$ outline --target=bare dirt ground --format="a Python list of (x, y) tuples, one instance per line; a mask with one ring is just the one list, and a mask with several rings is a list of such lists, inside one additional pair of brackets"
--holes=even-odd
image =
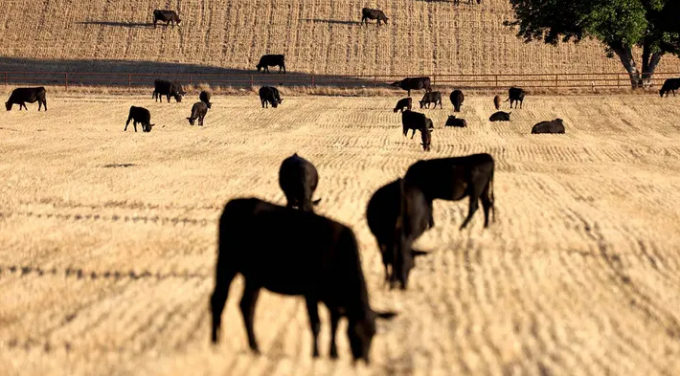
[[(680, 368), (680, 205), (680, 114), (679, 99), (635, 96), (529, 97), (523, 110), (513, 110), (512, 123), (494, 124), (485, 121), (492, 112), (491, 97), (467, 97), (462, 114), (469, 122), (469, 129), (442, 129), (451, 107), (427, 111), (436, 123), (431, 153), (422, 152), (418, 141), (402, 137), (398, 115), (390, 111), (397, 98), (349, 98), (287, 97), (280, 109), (260, 109), (257, 97), (217, 97), (203, 128), (186, 123), (191, 103), (154, 104), (148, 96), (81, 96), (64, 94), (48, 96), (49, 112), (3, 111), (0, 115), (0, 366), (2, 375), (140, 375), (149, 374), (218, 375), (675, 375)], [(284, 204), (276, 178), (280, 161), (295, 152), (315, 162), (321, 177), (317, 195), (323, 199), (319, 212), (349, 225), (356, 231), (373, 307), (399, 311), (397, 319), (380, 325), (372, 350), (372, 365), (352, 367), (343, 321), (339, 343), (341, 360), (328, 360), (329, 324), (322, 308), (322, 358), (313, 362), (307, 316), (302, 299), (261, 294), (254, 325), (264, 355), (251, 356), (237, 305), (242, 287), (240, 278), (234, 283), (225, 315), (222, 343), (214, 349), (209, 346), (208, 296), (212, 291), (218, 217), (229, 198), (252, 195)], [(489, 151), (496, 159), (496, 223), (484, 231), (480, 212), (466, 231), (456, 230), (467, 212), (467, 202), (435, 202), (436, 227), (420, 238), (418, 247), (432, 253), (418, 260), (408, 292), (385, 290), (379, 252), (363, 218), (367, 201), (377, 188), (401, 175), (416, 159), (464, 155)], [(151, 134), (122, 132), (130, 104), (148, 107), (157, 126)], [(533, 123), (560, 116), (566, 121), (567, 135), (528, 135)]]

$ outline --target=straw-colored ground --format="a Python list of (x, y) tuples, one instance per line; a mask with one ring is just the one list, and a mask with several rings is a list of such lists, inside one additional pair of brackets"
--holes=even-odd
[[(432, 153), (423, 153), (418, 142), (401, 136), (398, 115), (390, 112), (396, 98), (347, 98), (287, 97), (279, 109), (262, 110), (256, 97), (218, 97), (202, 129), (185, 123), (190, 104), (155, 104), (147, 97), (51, 95), (48, 113), (17, 111), (0, 113), (0, 375), (347, 375), (675, 375), (680, 369), (680, 151), (679, 100), (637, 96), (529, 97), (524, 110), (514, 110), (512, 123), (492, 124), (485, 120), (492, 111), (491, 98), (469, 97), (463, 107), (469, 129), (442, 129), (449, 109), (428, 111), (436, 122)], [(339, 341), (341, 360), (328, 361), (328, 319), (322, 308), (322, 359), (311, 361), (311, 339), (303, 300), (262, 293), (254, 326), (264, 355), (250, 355), (237, 304), (242, 286), (240, 278), (234, 283), (225, 316), (222, 344), (213, 350), (209, 345), (208, 297), (212, 289), (216, 242), (216, 221), (225, 202), (234, 197), (252, 195), (284, 203), (276, 178), (280, 161), (295, 151), (314, 162), (320, 173), (319, 212), (352, 226), (359, 238), (363, 266), (373, 307), (399, 311), (398, 319), (380, 325), (372, 350), (372, 365), (352, 368), (343, 325)], [(420, 239), (418, 247), (432, 253), (418, 261), (408, 292), (385, 290), (379, 252), (363, 218), (366, 204), (375, 189), (403, 174), (409, 164), (420, 158), (462, 155), (489, 151), (496, 159), (497, 222), (483, 231), (479, 212), (468, 230), (456, 230), (467, 209), (467, 202), (435, 202), (436, 227)], [(121, 131), (131, 103), (150, 107), (156, 127), (150, 134)], [(535, 121), (564, 117), (567, 135), (527, 135)]]
[[(481, 5), (468, 5), (466, 0), (456, 7), (452, 1), (431, 0), (381, 0), (363, 1), (341, 0), (64, 0), (58, 1), (0, 0), (0, 43), (2, 47), (0, 67), (21, 70), (138, 71), (148, 72), (198, 70), (205, 66), (253, 70), (261, 55), (267, 53), (285, 53), (289, 71), (322, 74), (494, 74), (625, 72), (618, 60), (606, 58), (602, 44), (587, 40), (579, 45), (567, 44), (556, 48), (539, 43), (526, 45), (515, 37), (515, 31), (502, 25), (503, 21), (512, 19), (513, 14), (508, 0), (484, 0)], [(154, 8), (176, 9), (184, 21), (181, 28), (150, 27)], [(374, 23), (362, 28), (359, 24), (362, 7), (382, 8), (390, 19), (388, 26), (377, 27)], [(680, 71), (680, 59), (667, 56), (657, 70), (675, 72)]]

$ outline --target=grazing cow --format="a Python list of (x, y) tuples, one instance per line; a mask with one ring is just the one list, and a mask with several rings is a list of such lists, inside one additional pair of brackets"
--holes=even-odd
[(407, 110), (412, 110), (412, 98), (408, 97), (409, 98), (404, 98), (398, 101), (394, 109), (395, 113), (399, 111), (403, 112), (405, 108)]
[(129, 112), (129, 116), (126, 122), (125, 126), (124, 131), (126, 131), (130, 121), (133, 121), (133, 126), (136, 133), (137, 131), (136, 123), (141, 123), (143, 133), (144, 132), (150, 132), (154, 124), (150, 124), (150, 112), (146, 109), (141, 107), (131, 106)]
[(508, 112), (498, 111), (490, 116), (489, 121), (493, 122), (506, 121), (510, 121), (510, 118), (511, 112), (507, 113)]
[(464, 100), (464, 95), (462, 91), (460, 90), (454, 90), (450, 95), (450, 100), (452, 104), (454, 107), (454, 112), (460, 112), (461, 107)]
[(154, 10), (153, 14), (154, 18), (153, 23), (155, 29), (158, 21), (165, 22), (167, 27), (168, 24), (173, 24), (173, 28), (175, 25), (180, 26), (181, 20), (176, 12), (171, 10)]
[(323, 302), (330, 312), (331, 327), (330, 358), (337, 358), (336, 333), (340, 317), (347, 317), (349, 322), (347, 335), (354, 360), (362, 359), (369, 364), (369, 353), (372, 339), (376, 333), (376, 319), (390, 319), (397, 314), (390, 312), (378, 313), (371, 308), (355, 235), (351, 229), (337, 222), (313, 213), (290, 209), (253, 198), (233, 199), (226, 204), (219, 223), (219, 241), (216, 268), (215, 288), (210, 300), (212, 317), (211, 340), (214, 345), (218, 342), (222, 316), (232, 279), (240, 273), (244, 280), (244, 290), (240, 305), (250, 348), (256, 353), (260, 353), (253, 327), (255, 308), (261, 287), (281, 295), (304, 297), (313, 337), (313, 357), (318, 357), (318, 335), (320, 331), (320, 322), (318, 314), (318, 302)]
[(313, 212), (313, 206), (318, 205), (321, 199), (312, 201), (312, 197), (318, 185), (318, 173), (314, 165), (306, 159), (299, 157), (296, 152), (295, 154), (285, 159), (280, 166), (279, 175), (279, 185), (286, 197), (287, 201), (287, 207), (292, 208), (296, 207), (301, 210)]
[(205, 91), (201, 91), (200, 95), (199, 96), (199, 100), (205, 103), (208, 109), (210, 109), (212, 104), (213, 103), (210, 103), (211, 94), (209, 92)]
[[(525, 97), (526, 93), (523, 89), (514, 87), (509, 88), (509, 97), (506, 101), (510, 101), (510, 106), (511, 110), (513, 107), (513, 103), (518, 102), (520, 106), (520, 110), (521, 109), (523, 105), (523, 101)], [(515, 107), (516, 109), (516, 104)]]
[[(431, 150), (431, 141), (432, 137), (431, 135), (432, 129), (428, 130), (427, 132), (425, 128), (421, 128), (420, 130), (421, 136), (421, 145), (423, 146), (423, 150), (427, 152)], [(430, 125), (431, 127), (432, 123), (430, 119), (428, 119)]]
[(283, 100), (281, 99), (280, 94), (277, 88), (268, 86), (264, 86), (259, 89), (259, 95), (263, 108), (268, 108), (267, 103), (271, 104), (272, 108), (277, 108), (279, 104), (281, 104)]
[(454, 115), (450, 115), (447, 119), (445, 126), (462, 127), (467, 127), (467, 123), (465, 119), (460, 119), (455, 117), (457, 116)]
[(208, 106), (204, 101), (200, 101), (193, 104), (191, 112), (191, 116), (187, 118), (191, 126), (195, 124), (196, 119), (198, 119), (198, 125), (203, 127), (204, 122), (204, 118), (206, 115), (208, 110)]
[(484, 227), (488, 227), (489, 209), (494, 210), (493, 179), (495, 162), (491, 155), (485, 153), (459, 157), (425, 160), (420, 160), (409, 167), (404, 178), (405, 187), (415, 186), (422, 190), (431, 208), (433, 199), (440, 199), (452, 201), (457, 201), (469, 196), (470, 200), (468, 216), (460, 227), (461, 230), (465, 228), (478, 208), (478, 201), (481, 200), (485, 216)]
[(552, 134), (565, 134), (565, 127), (562, 119), (558, 118), (552, 121), (544, 121), (537, 124), (533, 126), (531, 133), (534, 134), (541, 134), (545, 133)]
[(373, 20), (377, 20), (377, 25), (380, 26), (382, 20), (386, 25), (388, 20), (383, 11), (375, 9), (363, 8), (362, 11), (362, 17), (360, 25), (367, 24), (367, 19)]
[[(408, 260), (428, 253), (412, 249), (411, 244), (429, 228), (429, 224), (433, 222), (431, 209), (427, 202), (423, 193), (417, 188), (409, 189), (404, 195), (403, 180), (400, 178), (378, 189), (369, 200), (366, 211), (366, 218), (370, 230), (376, 239), (380, 250), (385, 271), (385, 283), (397, 281), (397, 276), (405, 273), (395, 273), (394, 263), (396, 254), (401, 248), (402, 242), (406, 242), (408, 251), (412, 257), (405, 257)], [(402, 212), (402, 197), (406, 204)], [(411, 262), (406, 274), (414, 266)], [(401, 286), (406, 289), (406, 282)], [(390, 273), (390, 266), (392, 266), (392, 273)], [(404, 281), (408, 281), (407, 275)], [(403, 229), (403, 234), (399, 231)], [(399, 269), (404, 270), (403, 266)]]
[(674, 96), (676, 95), (676, 91), (680, 88), (680, 78), (672, 78), (666, 80), (663, 85), (659, 92), (660, 96), (664, 98), (664, 95), (668, 96), (668, 93), (673, 92)]
[(436, 105), (439, 104), (441, 109), (442, 108), (443, 108), (441, 96), (441, 93), (438, 91), (435, 91), (431, 92), (426, 92), (420, 102), (420, 109), (425, 108), (429, 109), (430, 103), (434, 103), (434, 107), (436, 110)]
[(269, 66), (279, 66), (279, 73), (284, 72), (282, 73), (286, 73), (285, 60), (285, 55), (263, 55), (260, 60), (256, 67), (259, 73), (262, 68), (264, 72), (269, 73)]
[(38, 101), (39, 105), (38, 112), (44, 106), (46, 112), (47, 110), (46, 95), (46, 91), (44, 87), (35, 87), (31, 88), (18, 88), (13, 90), (7, 102), (5, 103), (7, 112), (10, 111), (14, 103), (19, 105), (20, 112), (22, 107), (28, 110), (24, 102), (33, 103)]
[(406, 78), (400, 81), (396, 81), (389, 85), (399, 87), (403, 90), (406, 90), (408, 93), (408, 97), (410, 97), (410, 90), (416, 90), (425, 89), (427, 93), (432, 91), (429, 77), (416, 77), (414, 78)]
[(403, 135), (407, 137), (408, 130), (413, 130), (411, 140), (414, 136), (417, 129), (422, 132), (425, 131), (430, 131), (425, 133), (432, 132), (433, 127), (433, 123), (431, 119), (427, 118), (424, 114), (407, 110), (402, 112)]
[(501, 105), (501, 97), (498, 95), (497, 94), (494, 98), (494, 105), (496, 110), (499, 110)]
[(169, 104), (170, 98), (171, 96), (175, 98), (176, 102), (181, 102), (182, 98), (186, 93), (183, 89), (182, 85), (176, 82), (171, 82), (166, 80), (156, 79), (154, 82), (154, 86), (155, 88), (151, 98), (155, 98), (156, 101), (160, 100), (162, 104), (162, 96), (165, 95)]

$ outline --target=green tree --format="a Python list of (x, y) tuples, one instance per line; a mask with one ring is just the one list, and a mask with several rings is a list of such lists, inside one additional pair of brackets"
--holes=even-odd
[[(629, 75), (632, 87), (636, 88), (648, 85), (662, 57), (666, 54), (680, 54), (680, 31), (677, 24), (669, 28), (669, 20), (675, 16), (669, 14), (671, 4), (679, 0), (510, 0), (515, 14), (516, 21), (505, 22), (505, 26), (518, 26), (517, 38), (523, 38), (526, 43), (537, 40), (554, 45), (559, 43), (573, 41), (577, 43), (584, 38), (594, 38), (603, 42), (609, 57), (618, 56)], [(634, 47), (642, 48), (642, 69), (638, 67), (633, 54)]]

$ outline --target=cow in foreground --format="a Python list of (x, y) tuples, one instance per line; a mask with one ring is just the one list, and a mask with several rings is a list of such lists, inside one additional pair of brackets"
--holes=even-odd
[[(520, 109), (522, 108), (524, 99), (526, 94), (525, 90), (515, 87), (511, 87), (509, 90), (509, 97), (506, 101), (510, 101), (510, 108), (512, 109), (515, 102), (519, 103)], [(517, 105), (515, 105), (516, 109)]]
[(452, 104), (454, 107), (454, 112), (460, 112), (461, 107), (464, 100), (464, 95), (462, 91), (460, 90), (454, 90), (450, 95), (450, 100)]
[(363, 8), (362, 11), (362, 17), (360, 25), (367, 24), (367, 19), (373, 20), (377, 20), (377, 25), (380, 26), (382, 20), (386, 25), (388, 20), (383, 11), (377, 9)]
[(18, 88), (13, 90), (8, 100), (5, 104), (7, 111), (10, 111), (13, 105), (18, 103), (20, 112), (22, 107), (27, 110), (28, 110), (25, 103), (33, 103), (37, 101), (39, 105), (38, 110), (39, 112), (43, 105), (47, 112), (46, 91), (44, 87), (34, 87), (32, 88)]
[(433, 123), (431, 119), (427, 118), (424, 114), (408, 110), (402, 112), (402, 117), (403, 135), (407, 137), (408, 130), (413, 130), (411, 138), (412, 140), (417, 130), (422, 132), (424, 131), (428, 133), (433, 131)]
[(404, 180), (405, 187), (417, 187), (424, 193), (430, 207), (434, 199), (454, 201), (460, 200), (466, 197), (470, 198), (468, 215), (460, 227), (461, 230), (465, 228), (478, 208), (478, 201), (481, 200), (485, 216), (484, 227), (488, 227), (489, 209), (494, 210), (493, 179), (495, 162), (491, 155), (485, 153), (459, 157), (425, 160), (421, 160), (410, 166), (405, 175)]
[(176, 82), (171, 82), (166, 80), (156, 79), (154, 82), (154, 93), (153, 91), (152, 96), (157, 102), (159, 99), (162, 104), (162, 96), (165, 95), (169, 104), (171, 95), (178, 103), (182, 101), (182, 97), (187, 93), (183, 89), (182, 85)]
[(198, 119), (198, 125), (203, 127), (204, 121), (204, 117), (206, 116), (208, 109), (207, 103), (200, 101), (193, 104), (191, 112), (191, 116), (187, 118), (190, 124), (190, 125), (194, 125), (196, 120)]
[(129, 115), (125, 126), (124, 131), (126, 131), (130, 122), (133, 121), (134, 132), (137, 132), (137, 124), (140, 123), (142, 127), (142, 132), (150, 132), (154, 124), (150, 124), (150, 112), (146, 109), (141, 107), (131, 106), (129, 111)]
[(565, 134), (565, 127), (562, 119), (558, 118), (551, 121), (544, 121), (537, 124), (533, 126), (531, 133), (534, 134)]
[(511, 113), (500, 111), (498, 111), (490, 116), (489, 121), (492, 122), (506, 121), (510, 121), (510, 117)]
[(272, 108), (277, 108), (279, 104), (281, 104), (283, 100), (281, 99), (280, 94), (277, 88), (269, 86), (264, 86), (259, 89), (259, 95), (261, 102), (263, 108), (268, 108), (267, 104), (271, 104)]
[(323, 302), (330, 312), (331, 327), (330, 358), (337, 358), (336, 334), (340, 317), (347, 317), (349, 323), (347, 333), (352, 354), (354, 360), (362, 359), (368, 364), (371, 343), (376, 331), (376, 319), (390, 319), (397, 314), (390, 312), (376, 312), (371, 308), (355, 235), (351, 229), (339, 223), (313, 213), (290, 209), (253, 198), (233, 199), (226, 204), (219, 223), (218, 253), (216, 267), (215, 288), (210, 300), (212, 319), (211, 340), (213, 344), (218, 342), (222, 316), (231, 283), (237, 273), (244, 277), (244, 290), (240, 305), (250, 348), (256, 353), (260, 353), (254, 330), (255, 307), (260, 289), (264, 288), (278, 294), (304, 297), (313, 337), (313, 357), (319, 357), (318, 342), (320, 327), (318, 303)]
[(496, 110), (500, 110), (501, 102), (501, 97), (498, 95), (497, 94), (494, 98), (494, 106)]
[(206, 91), (201, 91), (201, 93), (199, 95), (199, 99), (200, 101), (205, 103), (208, 109), (210, 109), (212, 104), (210, 101), (211, 96), (210, 92)]
[[(391, 288), (398, 280), (403, 280), (402, 288), (406, 289), (408, 278), (408, 272), (414, 266), (413, 259), (428, 253), (412, 249), (412, 244), (428, 229), (433, 221), (431, 208), (428, 204), (423, 193), (418, 188), (413, 188), (405, 192), (403, 186), (403, 180), (400, 178), (378, 189), (369, 200), (366, 211), (366, 218), (370, 230), (376, 239), (381, 254), (385, 272), (385, 282), (390, 284)], [(404, 263), (400, 261), (400, 274), (394, 267), (396, 259), (406, 259), (408, 270), (404, 271)], [(401, 251), (403, 243), (410, 255), (396, 257), (397, 253)], [(402, 208), (402, 202), (406, 203)], [(398, 274), (403, 278), (397, 278)]]
[(434, 92), (429, 92), (425, 93), (422, 99), (419, 103), (420, 103), (420, 109), (425, 108), (429, 109), (431, 103), (434, 103), (434, 107), (436, 110), (436, 105), (439, 104), (441, 109), (442, 108), (443, 108), (441, 96), (441, 93), (438, 91), (432, 91)]
[(659, 92), (660, 96), (660, 97), (664, 97), (664, 95), (668, 96), (669, 92), (673, 92), (674, 97), (676, 95), (676, 91), (680, 88), (680, 78), (673, 78), (665, 80), (665, 81), (662, 87)]
[(180, 26), (181, 22), (182, 22), (178, 15), (175, 11), (171, 10), (154, 10), (153, 15), (153, 23), (155, 29), (158, 21), (165, 22), (166, 26), (170, 24)]
[(321, 199), (312, 201), (312, 197), (318, 185), (318, 173), (314, 165), (310, 162), (294, 153), (295, 154), (285, 159), (282, 163), (279, 170), (279, 185), (286, 197), (287, 201), (287, 207), (292, 208), (296, 207), (301, 210), (313, 212), (313, 206), (318, 205)]
[(449, 115), (447, 119), (445, 126), (462, 127), (467, 127), (467, 123), (465, 119), (458, 118), (457, 119), (455, 115)]
[(405, 110), (411, 110), (412, 108), (412, 98), (408, 97), (409, 98), (404, 98), (398, 101), (394, 109), (395, 113), (399, 111), (403, 112)]
[(260, 60), (256, 67), (259, 73), (262, 68), (264, 72), (269, 73), (269, 66), (279, 66), (279, 73), (284, 72), (282, 73), (286, 73), (285, 60), (285, 55), (263, 55)]
[(398, 87), (408, 92), (408, 97), (410, 97), (410, 90), (416, 90), (425, 89), (427, 93), (432, 91), (431, 87), (430, 78), (428, 77), (416, 77), (414, 78), (406, 78), (400, 81), (396, 81), (389, 85), (393, 86)]

